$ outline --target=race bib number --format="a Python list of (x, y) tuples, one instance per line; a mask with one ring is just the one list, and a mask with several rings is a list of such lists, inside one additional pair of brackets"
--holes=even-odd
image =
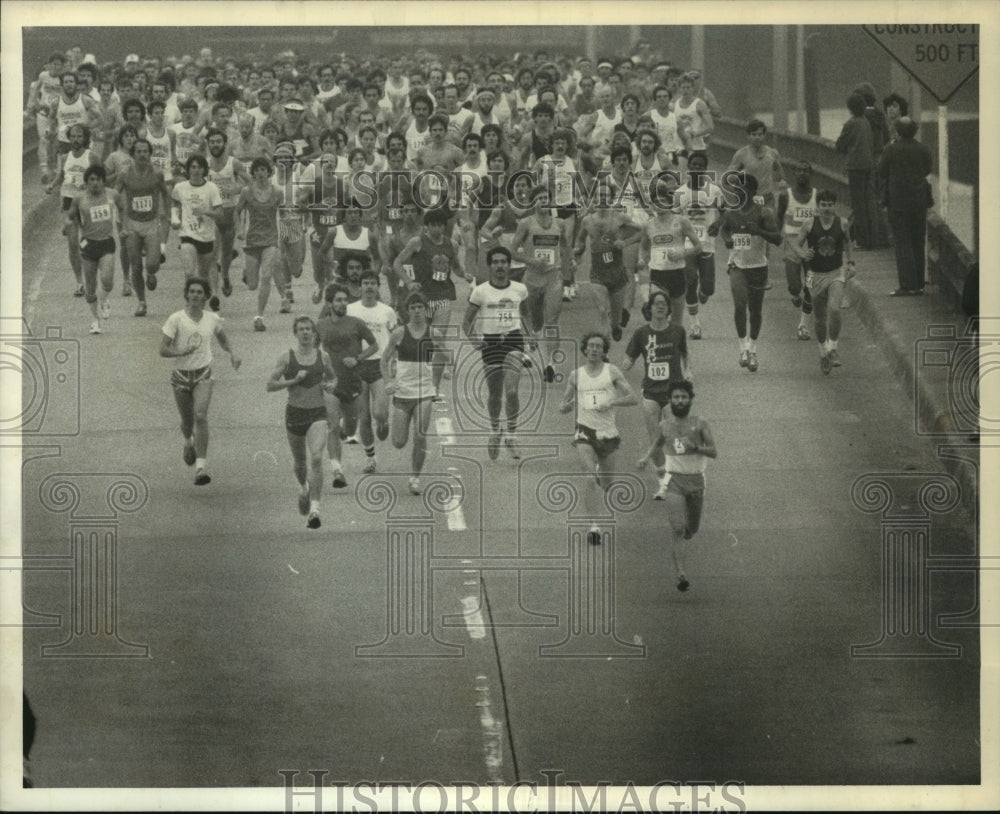
[(145, 213), (153, 211), (153, 196), (151, 195), (133, 197), (131, 207), (132, 211), (139, 213)]
[(706, 236), (707, 232), (706, 228), (702, 225), (696, 224), (692, 224), (695, 233), (699, 241), (704, 240)]
[(153, 167), (157, 170), (166, 173), (170, 166), (170, 159), (166, 156), (152, 156), (150, 160)]
[(584, 406), (590, 409), (599, 409), (606, 406), (608, 399), (606, 393), (603, 391), (590, 391), (584, 395)]
[(812, 290), (814, 284), (815, 278), (815, 273), (812, 271), (807, 271), (805, 278), (805, 285), (807, 289)]
[(795, 220), (800, 222), (812, 217), (813, 217), (813, 212), (812, 208), (796, 207), (793, 216)]
[(389, 208), (386, 210), (387, 214), (387, 218), (390, 220), (401, 220), (403, 216), (401, 208)]
[(89, 209), (91, 222), (95, 223), (102, 222), (111, 220), (111, 207), (107, 204), (93, 207)]
[(670, 367), (668, 362), (652, 362), (648, 364), (647, 375), (650, 380), (655, 381), (665, 381), (669, 379), (670, 371)]
[(435, 282), (443, 282), (449, 279), (450, 267), (447, 256), (443, 255), (435, 255), (432, 260), (432, 272), (431, 279)]
[(512, 310), (508, 308), (503, 308), (496, 312), (495, 317), (499, 332), (504, 333), (508, 332), (516, 327), (516, 313)]
[(752, 236), (746, 233), (735, 233), (733, 236), (733, 249), (746, 250), (751, 248), (751, 240)]
[(534, 248), (534, 256), (537, 261), (550, 265), (555, 264), (555, 250), (550, 248)]
[(188, 231), (199, 232), (203, 227), (203, 217), (199, 215), (192, 215), (194, 216), (189, 216), (186, 222), (186, 227)]
[(601, 254), (603, 264), (608, 264), (612, 263), (614, 259), (614, 252), (606, 251)]
[(84, 170), (74, 168), (65, 172), (65, 176), (68, 186), (75, 188), (82, 189), (84, 185), (83, 182), (83, 178)]
[(387, 224), (385, 226), (385, 232), (386, 236), (392, 236), (393, 234), (393, 230), (391, 225)]
[(406, 277), (412, 281), (415, 280), (415, 272), (413, 264), (403, 264), (402, 267), (403, 272), (406, 276)]
[(665, 247), (654, 247), (651, 251), (651, 265), (657, 268), (663, 268), (669, 261), (669, 249)]
[(678, 437), (673, 440), (673, 449), (676, 454), (684, 454), (686, 450), (686, 446), (684, 440)]
[(760, 195), (756, 195), (752, 198), (754, 203), (762, 206), (765, 204), (765, 197)]
[(337, 218), (335, 214), (323, 214), (325, 215), (320, 215), (319, 220), (320, 225), (329, 227), (330, 226), (335, 226)]

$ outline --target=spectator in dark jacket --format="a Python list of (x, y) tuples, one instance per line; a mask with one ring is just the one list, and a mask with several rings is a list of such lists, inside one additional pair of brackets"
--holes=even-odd
[(874, 245), (873, 215), (870, 199), (870, 186), (873, 167), (873, 139), (871, 127), (865, 115), (865, 101), (862, 95), (854, 93), (847, 99), (847, 106), (853, 117), (845, 122), (836, 143), (836, 149), (845, 155), (845, 168), (849, 184), (850, 201), (853, 212), (853, 233), (859, 248), (870, 249)]
[(883, 107), (885, 111), (888, 135), (888, 141), (894, 141), (898, 139), (898, 135), (896, 131), (896, 123), (900, 117), (908, 116), (909, 112), (908, 100), (894, 92), (883, 99)]
[(876, 104), (875, 88), (869, 83), (864, 81), (856, 87), (854, 92), (862, 96), (866, 102), (864, 114), (871, 128), (872, 134), (872, 173), (870, 177), (869, 200), (869, 210), (872, 214), (873, 236), (872, 244), (876, 249), (889, 246), (888, 233), (888, 224), (885, 212), (877, 205), (882, 196), (876, 170), (885, 146), (889, 141), (889, 135), (886, 115)]
[(884, 195), (883, 204), (887, 208), (894, 239), (899, 288), (889, 293), (893, 296), (923, 294), (925, 271), (926, 213), (931, 204), (930, 187), (927, 178), (933, 168), (930, 150), (915, 139), (918, 125), (906, 116), (897, 121), (898, 140), (889, 144), (884, 151), (878, 170)]

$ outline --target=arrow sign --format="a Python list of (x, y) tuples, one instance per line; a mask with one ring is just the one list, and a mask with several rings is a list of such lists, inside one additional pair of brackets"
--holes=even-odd
[(951, 97), (979, 68), (979, 24), (886, 24), (882, 25), (865, 25), (861, 27), (929, 92), (942, 104), (946, 103)]

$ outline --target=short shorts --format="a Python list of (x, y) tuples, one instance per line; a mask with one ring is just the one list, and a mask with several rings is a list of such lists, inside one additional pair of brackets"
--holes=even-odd
[(94, 262), (99, 262), (101, 258), (109, 254), (114, 254), (116, 247), (116, 243), (114, 238), (108, 238), (101, 240), (96, 240), (85, 238), (80, 240), (81, 257)]
[(171, 372), (171, 385), (175, 390), (183, 392), (193, 392), (196, 386), (202, 382), (208, 382), (212, 381), (210, 365), (201, 368), (188, 370), (182, 369), (176, 369)]
[(669, 394), (665, 391), (658, 392), (654, 391), (651, 392), (644, 389), (642, 392), (642, 398), (645, 400), (652, 401), (658, 404), (661, 410), (669, 404)]
[(305, 436), (312, 425), (318, 422), (327, 422), (327, 411), (325, 407), (316, 407), (306, 408), (286, 405), (285, 425), (287, 431), (297, 436)]
[(484, 366), (488, 368), (502, 366), (510, 353), (523, 351), (525, 346), (524, 337), (520, 331), (499, 335), (495, 334), (484, 334), (483, 338), (484, 344), (481, 350), (481, 354)]
[(628, 275), (625, 269), (621, 249), (608, 252), (592, 252), (591, 257), (590, 283), (605, 287), (609, 293), (614, 293), (626, 286), (629, 282)]
[(684, 296), (687, 284), (685, 268), (665, 270), (650, 269), (650, 283), (668, 292), (669, 296), (673, 299), (677, 299)]
[(201, 241), (187, 236), (180, 237), (180, 244), (188, 244), (194, 246), (198, 255), (202, 255), (202, 256), (210, 254), (214, 251), (214, 241)]
[(380, 359), (373, 359), (369, 358), (364, 360), (359, 363), (356, 369), (358, 375), (364, 383), (372, 384), (382, 378), (380, 363)]
[(594, 429), (578, 423), (576, 426), (576, 431), (574, 436), (573, 445), (587, 444), (593, 448), (599, 459), (603, 459), (614, 453), (619, 448), (621, 441), (620, 437), (604, 438), (598, 438)]
[(805, 285), (814, 300), (825, 292), (833, 283), (838, 282), (846, 284), (847, 278), (845, 268), (843, 267), (829, 272), (821, 272), (807, 271), (805, 277)]

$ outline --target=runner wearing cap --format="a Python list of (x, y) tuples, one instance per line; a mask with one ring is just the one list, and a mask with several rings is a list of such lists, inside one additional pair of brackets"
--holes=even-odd
[(285, 115), (285, 119), (279, 126), (279, 141), (290, 141), (294, 146), (294, 157), (304, 164), (319, 156), (315, 127), (305, 121), (304, 115), (305, 107), (299, 98), (291, 98), (284, 102), (283, 108)]

